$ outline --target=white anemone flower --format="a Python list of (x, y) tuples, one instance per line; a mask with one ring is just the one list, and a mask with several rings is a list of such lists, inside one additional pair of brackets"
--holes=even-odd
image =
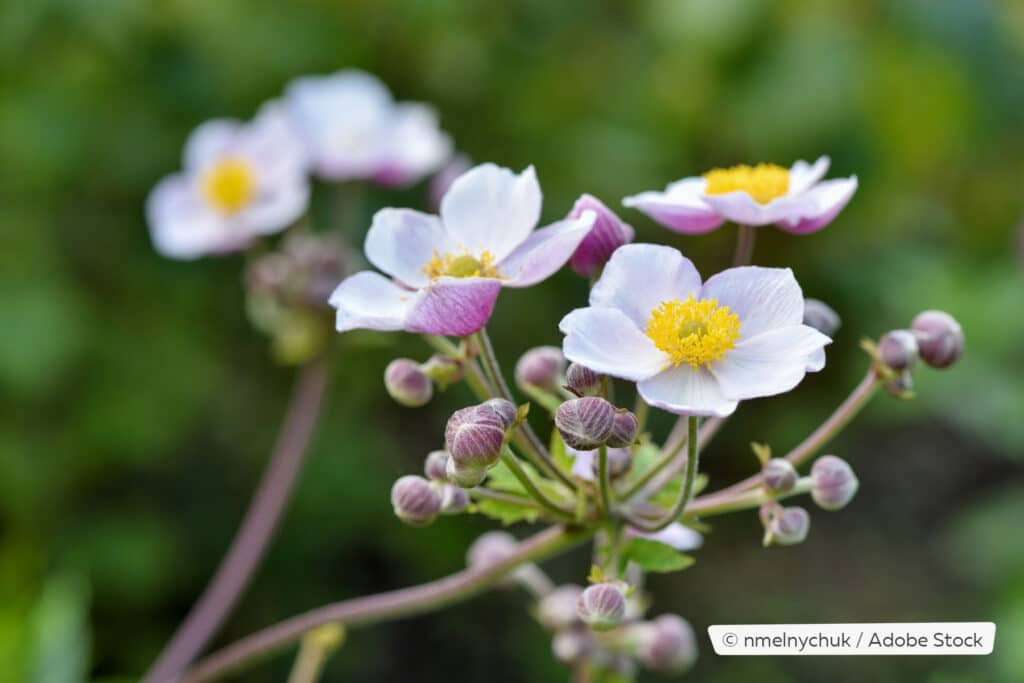
[(636, 243), (621, 247), (613, 255), (590, 294), (590, 306), (570, 312), (561, 322), (564, 356), (597, 372), (637, 382), (639, 393), (649, 404), (680, 415), (728, 416), (741, 400), (779, 394), (793, 389), (807, 373), (820, 370), (825, 364), (824, 346), (832, 340), (802, 322), (805, 301), (791, 270), (748, 266), (725, 270), (703, 283), (693, 263), (672, 247)]
[(300, 217), (307, 208), (310, 191), (303, 148), (278, 104), (273, 102), (264, 106), (252, 122), (223, 119), (211, 120), (198, 127), (189, 137), (183, 153), (183, 171), (164, 178), (154, 188), (147, 199), (146, 214), (156, 251), (170, 258), (193, 259), (209, 254), (226, 253), (244, 248), (256, 237), (280, 231)]
[(786, 232), (804, 234), (820, 230), (833, 220), (846, 205), (858, 187), (857, 177), (822, 180), (830, 165), (830, 157), (822, 156), (812, 165), (800, 159), (789, 169), (773, 164), (741, 165), (723, 169), (714, 169), (701, 176), (688, 177), (670, 184), (664, 191), (650, 191), (624, 198), (623, 205), (638, 209), (671, 230), (682, 233), (697, 234), (712, 231), (727, 221), (746, 226), (775, 225)]
[(387, 87), (377, 78), (361, 70), (350, 69), (323, 76), (309, 76), (296, 79), (286, 88), (285, 101), (290, 115), (307, 146), (316, 176), (333, 181), (364, 179), (395, 186), (409, 184), (440, 168), (452, 153), (452, 139), (440, 129), (436, 112), (428, 105), (408, 102), (396, 103)]
[(337, 309), (337, 329), (341, 332), (358, 328), (391, 331), (401, 330), (439, 335), (464, 336), (480, 330), (488, 322), (501, 287), (523, 288), (541, 282), (564, 265), (590, 230), (596, 218), (593, 210), (534, 231), (540, 216), (542, 194), (532, 165), (519, 174), (492, 164), (484, 164), (471, 169), (456, 179), (442, 199), (439, 216), (406, 209), (385, 208), (375, 214), (363, 248), (369, 261), (390, 277), (369, 270), (358, 273), (344, 280), (330, 297), (330, 304)]

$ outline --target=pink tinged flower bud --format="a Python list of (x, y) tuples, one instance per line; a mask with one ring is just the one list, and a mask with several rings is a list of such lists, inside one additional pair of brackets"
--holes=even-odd
[(571, 363), (566, 371), (566, 384), (568, 388), (579, 396), (595, 395), (600, 389), (601, 383), (601, 375), (590, 369), (577, 363)]
[(878, 358), (886, 366), (896, 371), (908, 370), (912, 368), (918, 356), (918, 343), (914, 333), (908, 330), (893, 330), (882, 336), (877, 347)]
[(638, 656), (642, 664), (650, 670), (676, 673), (689, 669), (697, 659), (697, 648), (695, 635), (689, 623), (677, 615), (667, 614), (658, 617), (645, 629), (641, 638)]
[[(609, 448), (607, 451), (607, 465), (610, 479), (616, 479), (628, 473), (632, 465), (632, 455), (629, 449), (623, 448)], [(594, 479), (597, 480), (599, 476), (599, 455), (595, 452), (591, 460), (591, 469)]]
[(930, 310), (921, 313), (912, 320), (911, 328), (917, 339), (920, 355), (923, 361), (931, 367), (941, 369), (951, 366), (960, 358), (964, 349), (964, 336), (960, 324), (951, 316), (941, 311)]
[(510, 557), (517, 550), (518, 544), (516, 540), (511, 534), (501, 531), (492, 531), (483, 534), (476, 539), (467, 552), (467, 566), (474, 570), (488, 570), (500, 564)]
[(435, 354), (421, 367), (422, 371), (432, 380), (438, 384), (442, 389), (449, 385), (454, 384), (462, 380), (463, 376), (463, 369), (460, 362), (446, 356)]
[(482, 414), (485, 411), (492, 411), (498, 418), (503, 426), (506, 430), (513, 426), (518, 418), (518, 409), (513, 403), (505, 399), (495, 398), (487, 401), (478, 406), (478, 414)]
[(447, 477), (446, 470), (448, 462), (450, 458), (449, 454), (443, 450), (437, 450), (428, 454), (424, 464), (424, 471), (427, 478), (436, 481), (446, 481)]
[(457, 410), (448, 421), (445, 432), (447, 449), (456, 466), (463, 469), (481, 470), (492, 465), (498, 460), (505, 438), (505, 422), (503, 416), (491, 407), (473, 406)]
[(555, 425), (567, 445), (575, 449), (584, 451), (596, 449), (606, 441), (611, 434), (614, 424), (615, 410), (611, 403), (600, 397), (583, 397), (568, 401), (560, 405), (555, 414)]
[(837, 510), (846, 506), (853, 498), (859, 487), (859, 482), (852, 469), (847, 462), (833, 455), (825, 455), (816, 460), (811, 470), (812, 484), (811, 494), (812, 498), (818, 506), (826, 510)]
[(465, 490), (456, 485), (445, 483), (440, 485), (440, 493), (441, 503), (440, 514), (447, 515), (453, 515), (463, 512), (469, 505), (469, 497)]
[(567, 584), (554, 589), (540, 600), (537, 607), (537, 619), (547, 628), (554, 631), (565, 629), (579, 623), (579, 617), (577, 613), (577, 603), (584, 589), (577, 585)]
[(577, 612), (580, 619), (594, 630), (600, 631), (609, 630), (621, 624), (625, 616), (626, 608), (626, 601), (622, 585), (616, 582), (608, 582), (595, 584), (588, 587), (581, 593), (577, 601)]
[(580, 276), (590, 278), (598, 274), (618, 247), (631, 242), (635, 234), (633, 228), (624, 222), (601, 201), (590, 195), (585, 194), (578, 199), (568, 216), (569, 220), (580, 218), (585, 211), (593, 211), (596, 215), (596, 219), (590, 231), (577, 248), (570, 259), (569, 265)]
[(467, 489), (476, 487), (482, 483), (487, 475), (487, 468), (483, 465), (459, 465), (453, 458), (449, 458), (446, 464), (446, 477), (449, 482), (461, 488)]
[(593, 647), (591, 640), (585, 632), (578, 630), (564, 630), (555, 634), (552, 643), (552, 650), (556, 659), (564, 664), (571, 665), (587, 657)]
[(804, 300), (804, 307), (803, 324), (813, 328), (828, 336), (833, 336), (841, 325), (841, 320), (839, 316), (833, 309), (823, 302), (819, 300), (810, 298)]
[(804, 541), (809, 531), (810, 523), (809, 513), (802, 507), (794, 506), (779, 509), (772, 517), (770, 523), (770, 530), (775, 542), (781, 545), (794, 545)]
[(424, 373), (419, 364), (410, 359), (401, 358), (391, 361), (385, 371), (384, 378), (387, 391), (392, 398), (401, 405), (409, 407), (420, 407), (429, 402), (433, 394), (433, 386), (429, 377)]
[(398, 479), (393, 486), (391, 492), (391, 501), (396, 515), (403, 521), (411, 525), (422, 526), (429, 524), (439, 513), (441, 509), (441, 497), (435, 488), (424, 478), (413, 475), (407, 475)]
[(521, 356), (517, 362), (514, 374), (516, 383), (520, 388), (535, 387), (551, 391), (556, 388), (565, 368), (566, 361), (562, 352), (558, 347), (550, 346), (540, 346), (529, 350)]
[(765, 463), (762, 469), (762, 475), (764, 482), (768, 489), (775, 493), (784, 493), (790, 491), (795, 485), (798, 478), (798, 474), (792, 464), (784, 458), (772, 458)]
[(609, 447), (618, 448), (626, 448), (632, 445), (635, 441), (637, 436), (639, 425), (636, 415), (629, 411), (615, 412), (612, 431), (606, 442)]

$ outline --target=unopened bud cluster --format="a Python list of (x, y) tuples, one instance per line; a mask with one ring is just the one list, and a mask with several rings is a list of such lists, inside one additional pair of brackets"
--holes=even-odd
[(894, 373), (887, 377), (884, 386), (889, 394), (902, 398), (912, 397), (913, 381), (911, 372), (918, 358), (931, 368), (942, 369), (952, 366), (962, 355), (964, 347), (964, 337), (960, 324), (947, 313), (933, 310), (923, 312), (914, 318), (909, 329), (889, 331), (879, 340), (876, 351), (879, 362)]
[(627, 448), (635, 442), (638, 431), (638, 420), (633, 413), (618, 409), (605, 399), (597, 396), (585, 396), (580, 398), (572, 399), (561, 404), (555, 414), (555, 425), (567, 446), (580, 451), (590, 451), (605, 445), (614, 448)]

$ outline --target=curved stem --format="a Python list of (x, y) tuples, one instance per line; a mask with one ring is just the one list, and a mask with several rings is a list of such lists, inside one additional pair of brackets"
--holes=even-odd
[(552, 501), (539, 489), (519, 463), (517, 459), (507, 446), (502, 449), (500, 457), (503, 462), (532, 497), (547, 511), (561, 521), (571, 521), (575, 519), (573, 513), (562, 508)]
[(630, 519), (630, 524), (647, 532), (656, 532), (665, 528), (675, 521), (684, 511), (692, 496), (694, 483), (699, 466), (699, 441), (697, 431), (698, 417), (689, 417), (688, 454), (683, 485), (678, 498), (672, 509), (661, 519), (652, 523), (638, 519)]
[(753, 254), (756, 237), (756, 228), (751, 226), (743, 225), (738, 225), (738, 230), (736, 247), (733, 260), (733, 267), (748, 265), (751, 263)]
[(293, 617), (249, 636), (210, 655), (184, 674), (179, 681), (176, 676), (167, 677), (155, 683), (201, 683), (214, 680), (296, 641), (308, 630), (330, 622), (339, 622), (350, 628), (421, 614), (465, 600), (494, 585), (521, 564), (544, 559), (581, 542), (592, 534), (593, 530), (556, 526), (545, 530), (520, 543), (515, 552), (493, 566), (463, 570), (437, 580), (412, 587), (330, 604)]
[(173, 679), (191, 663), (216, 633), (234, 606), (260, 563), (283, 512), (305, 456), (320, 410), (327, 384), (327, 361), (321, 357), (310, 362), (300, 374), (270, 462), (228, 551), (207, 587), (143, 679), (144, 683), (154, 683)]

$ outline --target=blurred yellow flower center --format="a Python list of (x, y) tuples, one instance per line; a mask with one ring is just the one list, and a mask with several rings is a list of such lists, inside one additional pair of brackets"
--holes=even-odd
[(220, 161), (207, 171), (202, 178), (202, 192), (208, 203), (225, 213), (233, 213), (242, 209), (252, 200), (256, 187), (254, 172), (250, 164), (243, 160), (235, 158), (228, 158)]
[(477, 258), (467, 253), (457, 255), (450, 252), (442, 255), (435, 250), (432, 259), (422, 268), (422, 272), (431, 278), (446, 276), (461, 278), (472, 277), (479, 277), (500, 278), (498, 272), (494, 266), (494, 255), (486, 250)]
[(707, 172), (703, 176), (707, 182), (704, 194), (715, 195), (738, 191), (746, 191), (755, 201), (764, 204), (787, 193), (789, 188), (789, 170), (774, 164), (761, 163), (755, 166), (739, 165), (724, 169), (717, 168)]
[(724, 359), (727, 351), (733, 348), (740, 337), (740, 318), (726, 306), (719, 306), (717, 299), (696, 299), (691, 294), (685, 302), (678, 299), (663, 302), (653, 310), (647, 322), (646, 333), (658, 348), (670, 356), (673, 367), (685, 362), (694, 368)]

